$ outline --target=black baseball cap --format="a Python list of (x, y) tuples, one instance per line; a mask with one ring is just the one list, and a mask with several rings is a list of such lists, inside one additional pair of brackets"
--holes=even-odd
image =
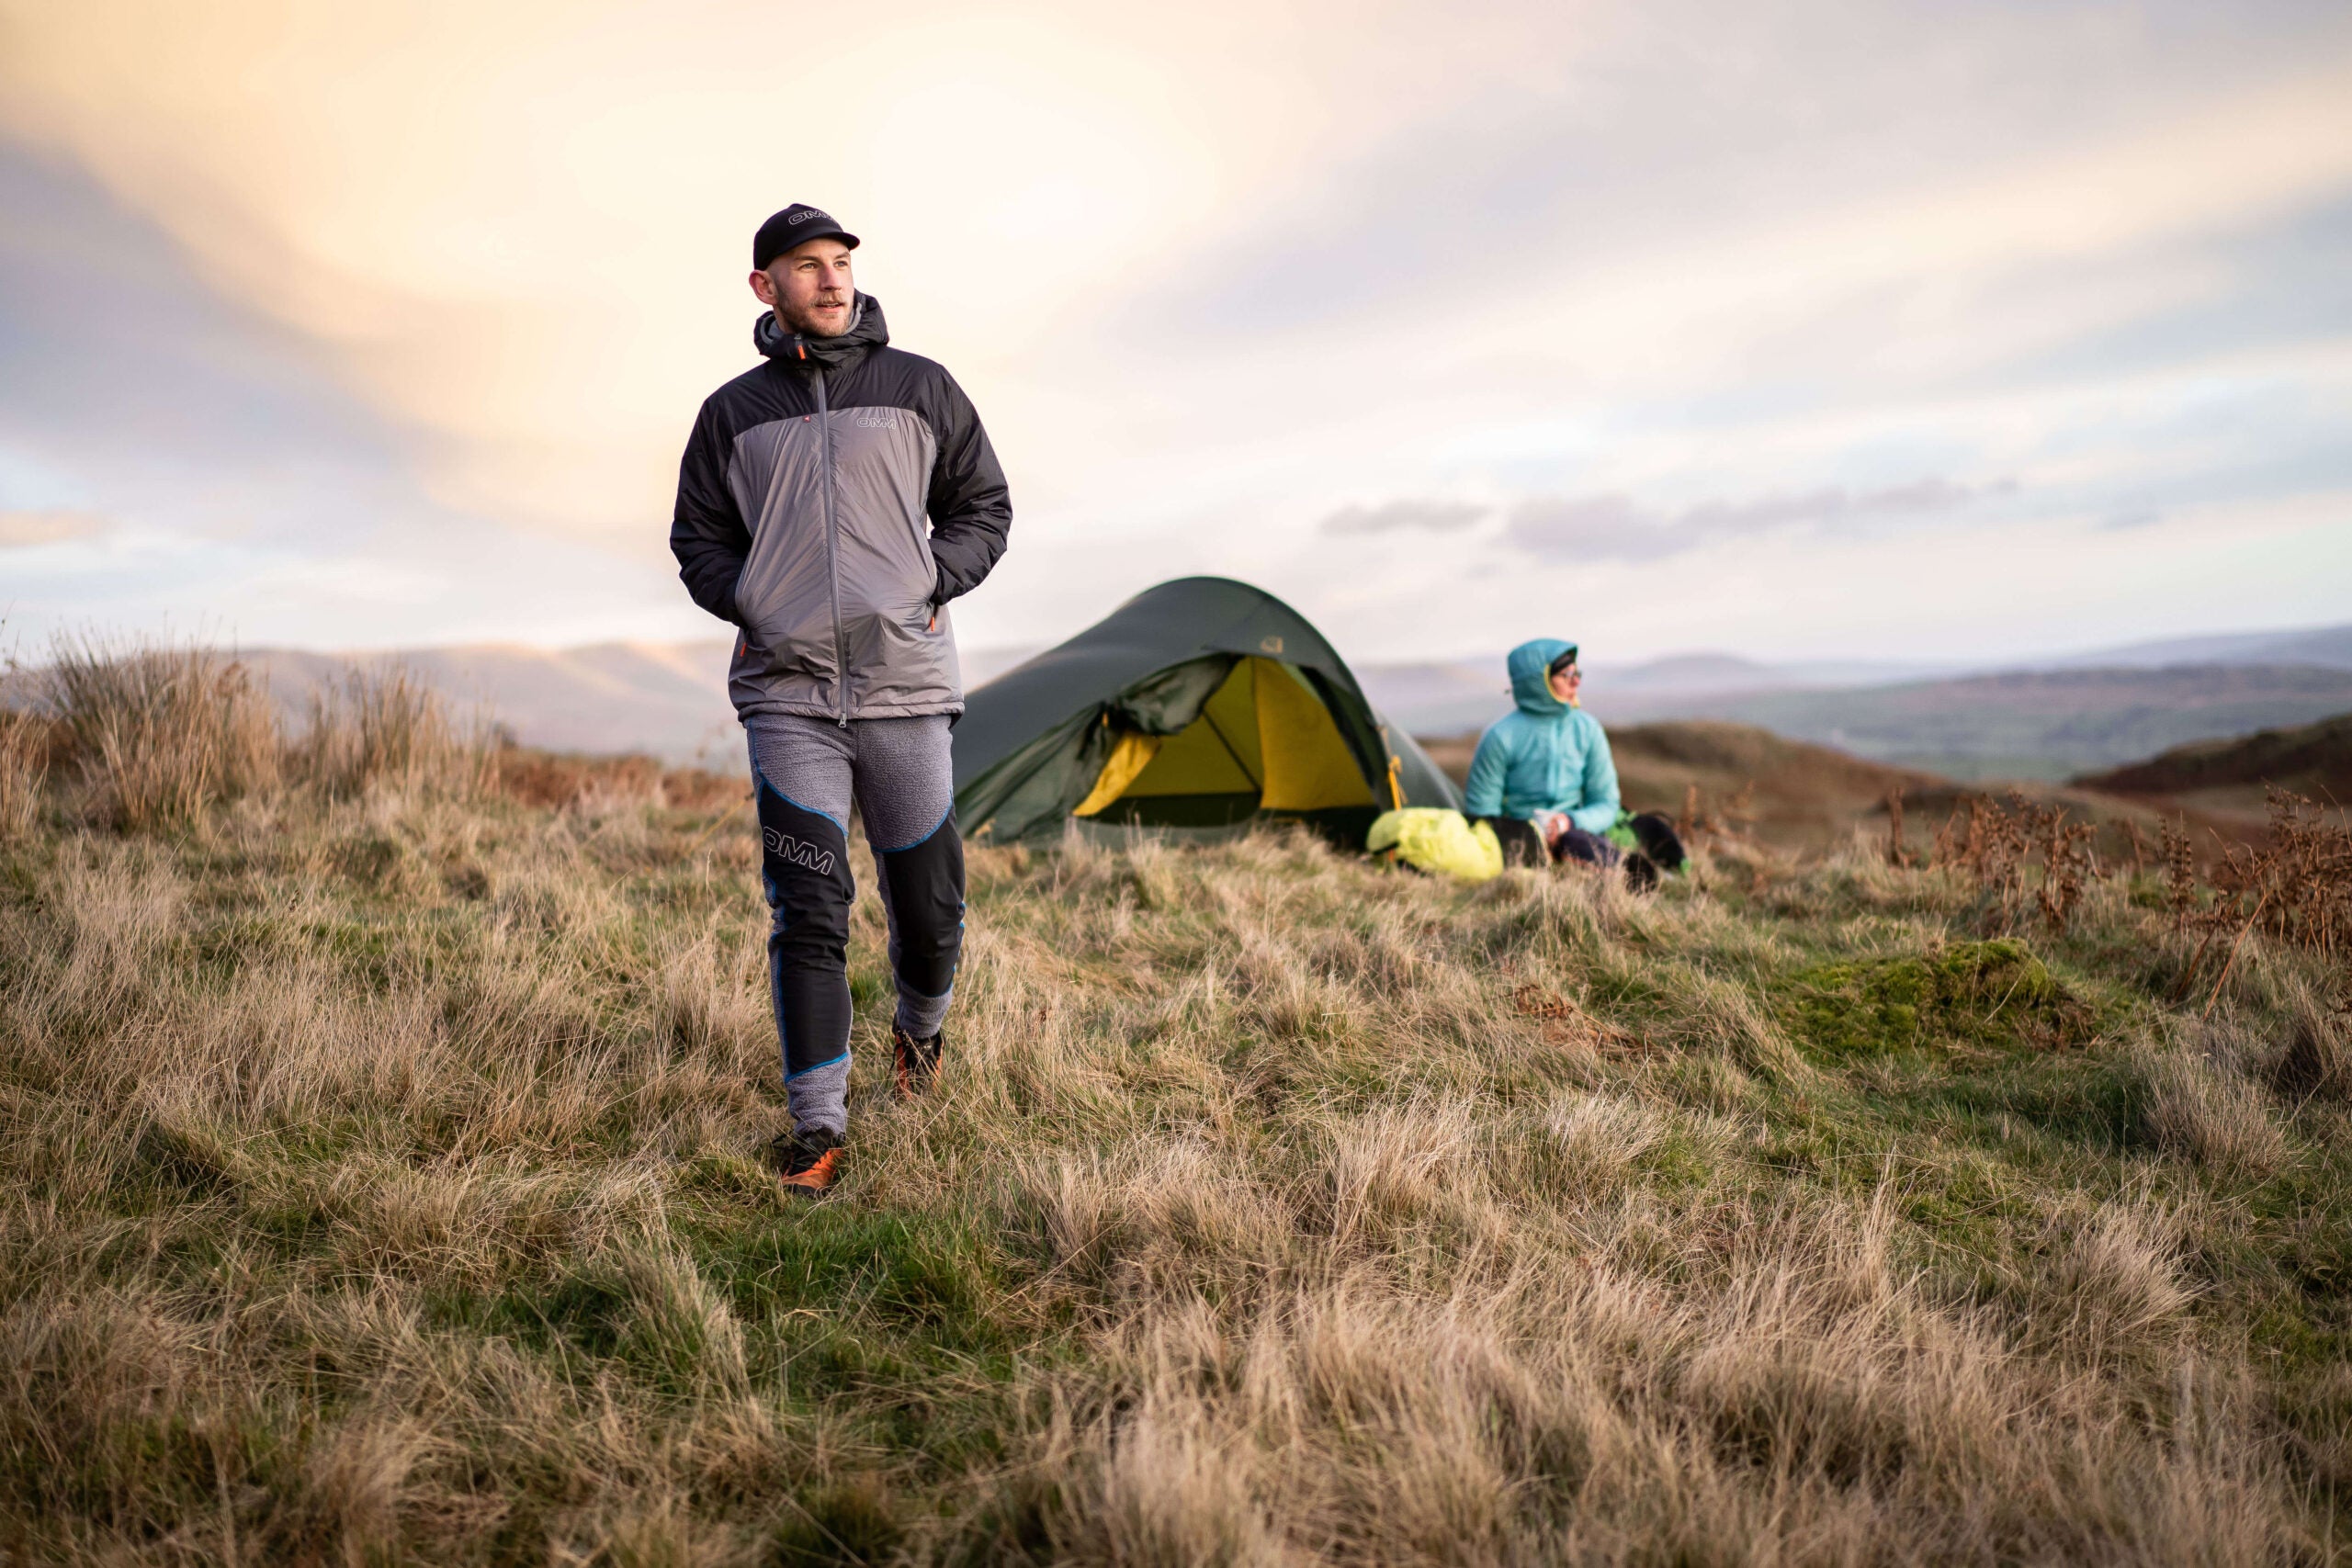
[(1577, 661), (1578, 650), (1577, 645), (1571, 644), (1547, 665), (1546, 671), (1547, 676), (1555, 675), (1566, 669), (1576, 665)]
[(753, 268), (763, 270), (774, 259), (808, 240), (833, 237), (854, 251), (860, 243), (857, 237), (842, 228), (828, 212), (806, 204), (795, 203), (769, 217), (758, 229), (753, 243)]

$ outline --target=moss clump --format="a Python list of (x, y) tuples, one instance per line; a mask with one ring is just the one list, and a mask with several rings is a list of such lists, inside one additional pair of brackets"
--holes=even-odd
[(2078, 1043), (2089, 1035), (2093, 1010), (2052, 975), (2027, 944), (2013, 938), (1952, 944), (1921, 955), (1847, 961), (1816, 965), (1797, 975), (1792, 1023), (1797, 1036), (1816, 1052), (1832, 1056), (1879, 1055), (1960, 1047), (2047, 1047)]

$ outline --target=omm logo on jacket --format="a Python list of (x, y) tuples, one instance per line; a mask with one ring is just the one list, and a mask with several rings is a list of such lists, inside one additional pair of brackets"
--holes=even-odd
[(833, 868), (834, 857), (831, 852), (797, 840), (775, 829), (763, 829), (763, 840), (767, 851), (781, 859), (811, 870), (821, 875), (829, 875)]

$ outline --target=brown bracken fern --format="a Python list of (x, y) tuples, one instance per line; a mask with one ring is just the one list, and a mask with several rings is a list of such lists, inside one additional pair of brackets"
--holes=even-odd
[(2097, 830), (2093, 823), (2070, 821), (2065, 807), (2041, 805), (2012, 790), (2006, 806), (1983, 796), (1969, 796), (1964, 813), (1954, 812), (1936, 833), (1933, 864), (1958, 871), (1972, 881), (1989, 902), (1985, 923), (1996, 930), (2015, 930), (2030, 908), (2038, 909), (2048, 931), (2064, 932), (2098, 870), (2091, 844)]

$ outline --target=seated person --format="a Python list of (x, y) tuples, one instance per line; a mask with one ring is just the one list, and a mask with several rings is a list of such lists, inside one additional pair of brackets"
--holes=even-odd
[(1665, 819), (1647, 815), (1627, 821), (1631, 833), (1616, 832), (1642, 845), (1628, 856), (1611, 837), (1621, 827), (1620, 790), (1609, 744), (1600, 724), (1577, 703), (1581, 677), (1576, 644), (1540, 637), (1512, 649), (1507, 663), (1517, 709), (1485, 730), (1468, 773), (1466, 815), (1492, 821), (1509, 853), (1515, 837), (1537, 838), (1552, 859), (1571, 859), (1605, 868), (1626, 863), (1629, 882), (1639, 888), (1655, 885), (1659, 863), (1675, 870), (1683, 861), (1681, 847)]

